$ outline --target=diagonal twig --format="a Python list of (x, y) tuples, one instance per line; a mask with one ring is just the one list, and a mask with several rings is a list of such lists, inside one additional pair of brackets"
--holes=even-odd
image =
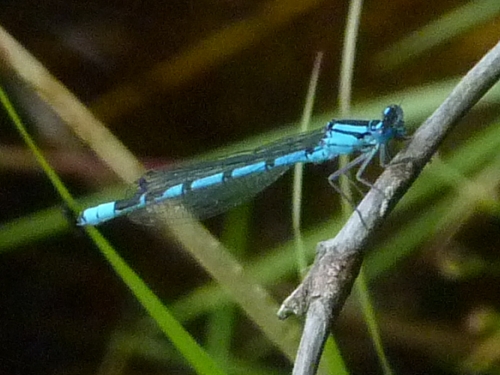
[(500, 78), (500, 43), (498, 43), (465, 76), (441, 105), (423, 124), (414, 135), (410, 143), (396, 156), (377, 181), (374, 188), (367, 194), (358, 207), (365, 223), (361, 222), (358, 214), (354, 213), (335, 238), (319, 243), (315, 262), (305, 279), (283, 303), (278, 313), (279, 317), (283, 319), (292, 314), (301, 315), (306, 314), (305, 326), (296, 359), (293, 374), (315, 374), (330, 327), (338, 315), (351, 289), (360, 267), (370, 239), (417, 177), (436, 151), (446, 135), (472, 107)]

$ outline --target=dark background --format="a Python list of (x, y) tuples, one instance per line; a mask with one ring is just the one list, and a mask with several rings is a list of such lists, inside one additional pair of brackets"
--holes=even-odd
[[(300, 119), (315, 53), (325, 52), (316, 98), (315, 113), (325, 115), (337, 107), (339, 68), (347, 9), (345, 1), (316, 1), (285, 20), (265, 19), (266, 1), (225, 0), (169, 1), (64, 1), (4, 0), (0, 6), (0, 24), (84, 103), (148, 167), (171, 164), (284, 126)], [(69, 226), (64, 232), (22, 241), (15, 246), (0, 249), (0, 373), (11, 374), (161, 374), (192, 373), (84, 234)], [(499, 214), (497, 199), (486, 198), (470, 207), (474, 214), (421, 241), (410, 256), (371, 286), (384, 341), (392, 366), (400, 374), (443, 374), (466, 373), (472, 368), (493, 373), (498, 364), (499, 290), (498, 286)], [(419, 106), (411, 100), (413, 88), (462, 76), (499, 39), (500, 18), (495, 16), (392, 68), (384, 67), (384, 50), (413, 32), (448, 15), (468, 2), (462, 1), (366, 1), (360, 27), (353, 86), (353, 103), (365, 103), (390, 94), (403, 106)], [(39, 146), (77, 197), (120, 181), (15, 75), (1, 78)], [(149, 231), (120, 219), (103, 227), (104, 234), (168, 306), (211, 279), (178, 245), (166, 243)], [(2, 115), (0, 181), (0, 232), (18, 218), (28, 218), (39, 210), (63, 205), (15, 131), (6, 115)], [(268, 249), (291, 239), (290, 209), (291, 181), (289, 174), (258, 197), (251, 211), (246, 259), (257, 257)], [(273, 373), (288, 374), (292, 366), (239, 310), (234, 322), (229, 373)], [(352, 373), (380, 373), (378, 360), (354, 301), (349, 302), (336, 329), (342, 354)], [(335, 165), (311, 167), (306, 174), (304, 201), (304, 227), (313, 228), (340, 208), (325, 180)], [(491, 101), (465, 119), (463, 125), (443, 146), (444, 154), (453, 152), (498, 115), (498, 105)], [(259, 24), (251, 39), (222, 37), (214, 51), (201, 48), (211, 36), (231, 27), (252, 22)], [(396, 218), (380, 231), (380, 242), (428, 206), (423, 205), (396, 214)], [(208, 314), (191, 319), (185, 327), (203, 344), (210, 318)], [(284, 298), (299, 281), (292, 274), (270, 289), (279, 301)], [(219, 236), (225, 222), (219, 217), (206, 223)], [(131, 89), (138, 99), (134, 105), (123, 98), (125, 90)], [(144, 343), (126, 351), (127, 344), (139, 338)], [(470, 175), (464, 179), (480, 190)], [(260, 353), (253, 358), (251, 348), (259, 347)], [(242, 359), (248, 367), (234, 369)], [(367, 118), (377, 117), (380, 113), (366, 113)], [(417, 116), (408, 122), (418, 127)]]

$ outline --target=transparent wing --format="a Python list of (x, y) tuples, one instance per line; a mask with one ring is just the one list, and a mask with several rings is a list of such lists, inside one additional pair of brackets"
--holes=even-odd
[[(181, 196), (158, 203), (152, 201), (143, 208), (130, 213), (129, 217), (134, 221), (143, 224), (150, 224), (155, 223), (154, 214), (161, 214), (174, 219), (181, 218), (186, 215), (181, 206), (185, 208), (197, 217), (201, 219), (214, 216), (250, 198), (271, 184), (292, 166), (271, 167), (269, 170), (237, 178), (229, 178), (218, 184), (201, 189), (190, 190), (186, 188)], [(145, 193), (151, 197), (159, 196), (170, 187), (186, 183), (190, 183), (199, 179), (263, 161), (268, 161), (272, 162), (275, 158), (295, 151), (313, 148), (319, 144), (324, 136), (324, 129), (319, 129), (306, 133), (300, 134), (272, 143), (249, 152), (244, 152), (224, 158), (198, 163), (187, 164), (173, 170), (153, 170), (148, 172), (137, 181), (135, 190), (131, 192), (131, 196), (137, 196)]]
[(251, 151), (242, 152), (234, 155), (213, 160), (207, 161), (184, 164), (174, 169), (162, 169), (149, 171), (136, 182), (136, 192), (142, 193), (146, 192), (154, 194), (160, 193), (172, 186), (189, 181), (193, 181), (205, 177), (262, 161), (271, 161), (280, 156), (300, 150), (311, 149), (318, 145), (324, 136), (324, 129), (319, 129), (306, 133), (300, 134), (271, 143)]
[(205, 219), (219, 214), (226, 211), (231, 208), (238, 205), (254, 196), (278, 179), (282, 175), (291, 167), (286, 166), (273, 169), (273, 170), (236, 179), (232, 179), (220, 184), (215, 185), (202, 189), (187, 192), (179, 198), (169, 199), (161, 203), (147, 205), (145, 208), (134, 211), (127, 216), (134, 222), (145, 225), (152, 225), (156, 223), (158, 217), (165, 217), (176, 220), (182, 220), (186, 215), (186, 211), (200, 219)]

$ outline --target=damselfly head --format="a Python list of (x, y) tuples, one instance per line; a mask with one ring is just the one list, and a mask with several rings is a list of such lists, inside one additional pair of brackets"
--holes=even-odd
[(383, 128), (388, 131), (392, 132), (392, 137), (397, 138), (404, 139), (406, 135), (406, 130), (404, 120), (404, 116), (403, 109), (398, 105), (394, 104), (386, 107), (383, 112), (383, 120), (382, 118)]

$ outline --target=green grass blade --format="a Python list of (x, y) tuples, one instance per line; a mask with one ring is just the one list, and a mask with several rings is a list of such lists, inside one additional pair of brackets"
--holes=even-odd
[[(223, 375), (224, 373), (209, 356), (184, 329), (170, 313), (157, 297), (131, 268), (124, 261), (96, 228), (90, 227), (84, 228), (104, 256), (150, 315), (157, 323), (161, 329), (191, 365), (197, 373), (208, 375), (216, 374)], [(3, 89), (0, 86), (0, 101), (11, 118), (15, 126), (41, 166), (60, 196), (75, 214), (79, 211), (79, 207), (56, 173), (51, 167), (39, 149), (29, 135)], [(23, 223), (26, 229), (27, 224)], [(17, 224), (17, 229), (21, 228)]]

